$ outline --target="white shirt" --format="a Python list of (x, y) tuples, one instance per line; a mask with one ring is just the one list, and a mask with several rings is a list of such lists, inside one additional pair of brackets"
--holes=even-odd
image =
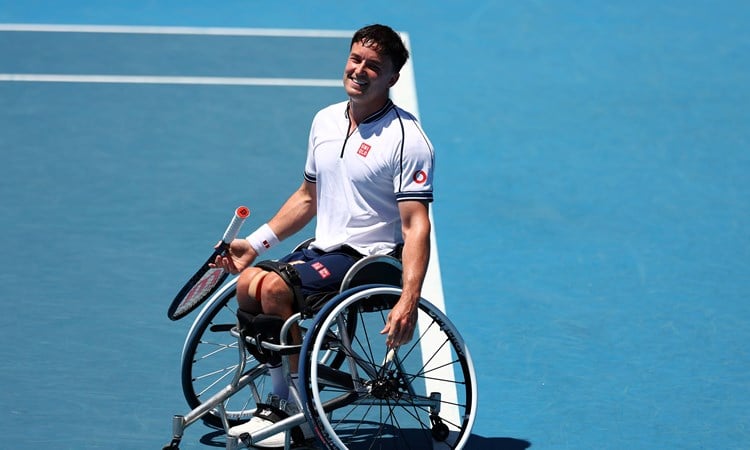
[(363, 121), (351, 135), (347, 136), (350, 124), (348, 113), (348, 101), (335, 104), (317, 112), (311, 127), (304, 177), (307, 181), (316, 183), (317, 197), (317, 225), (313, 247), (326, 251), (334, 250), (345, 244), (366, 255), (387, 254), (403, 241), (398, 202), (408, 200), (433, 201), (432, 185), (434, 158), (432, 146), (415, 117), (389, 101), (383, 108)]

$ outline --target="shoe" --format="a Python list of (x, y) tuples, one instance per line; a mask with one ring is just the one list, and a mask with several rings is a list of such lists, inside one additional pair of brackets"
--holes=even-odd
[[(284, 400), (270, 393), (266, 403), (258, 403), (252, 418), (247, 422), (229, 429), (229, 436), (242, 438), (244, 434), (252, 435), (267, 427), (299, 412), (298, 407), (294, 403)], [(252, 445), (253, 447), (262, 448), (284, 448), (285, 442), (285, 432), (280, 432)], [(311, 429), (307, 423), (303, 424), (290, 430), (293, 443), (300, 444), (314, 436)]]

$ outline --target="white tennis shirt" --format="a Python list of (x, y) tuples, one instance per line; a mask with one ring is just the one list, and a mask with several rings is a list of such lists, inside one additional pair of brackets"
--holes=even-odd
[(337, 103), (319, 111), (312, 122), (304, 175), (306, 180), (316, 184), (318, 208), (314, 247), (326, 251), (334, 250), (345, 244), (366, 255), (387, 254), (403, 241), (398, 202), (409, 200), (432, 201), (434, 155), (432, 146), (415, 117), (389, 101), (382, 109), (366, 119), (349, 136), (348, 102)]

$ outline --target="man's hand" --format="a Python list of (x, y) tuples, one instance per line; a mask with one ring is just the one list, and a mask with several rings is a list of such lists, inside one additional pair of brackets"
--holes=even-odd
[(416, 325), (418, 309), (417, 302), (402, 297), (397, 303), (388, 315), (385, 327), (380, 334), (387, 334), (386, 345), (390, 348), (395, 348), (408, 342), (412, 339)]
[(247, 240), (243, 239), (236, 239), (231, 242), (226, 255), (221, 255), (217, 256), (214, 262), (211, 266), (220, 268), (232, 274), (237, 274), (246, 268), (249, 267), (258, 255)]

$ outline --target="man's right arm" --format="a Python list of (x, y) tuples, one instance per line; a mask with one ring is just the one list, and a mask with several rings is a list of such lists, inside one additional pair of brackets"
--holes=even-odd
[(304, 180), (299, 188), (290, 196), (277, 213), (268, 223), (269, 226), (280, 240), (284, 240), (299, 231), (313, 219), (317, 212), (316, 189), (316, 185), (306, 180)]

